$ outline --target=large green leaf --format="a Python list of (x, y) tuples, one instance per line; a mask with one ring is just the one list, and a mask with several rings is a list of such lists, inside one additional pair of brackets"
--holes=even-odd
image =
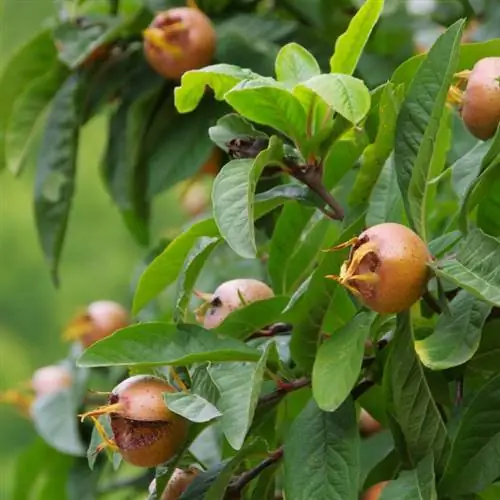
[(478, 228), (469, 233), (459, 248), (455, 256), (432, 264), (432, 268), (438, 276), (448, 280), (467, 291), (472, 295), (495, 306), (500, 307), (500, 242), (496, 239), (485, 234)]
[(35, 186), (35, 212), (36, 222), (40, 243), (54, 281), (58, 282), (58, 266), (63, 244), (74, 191), (78, 143), (79, 121), (79, 114), (78, 101), (80, 86), (80, 81), (76, 75), (71, 75), (57, 93), (55, 97), (47, 120), (40, 150), (38, 156)]
[(370, 93), (363, 81), (348, 75), (340, 74), (325, 74), (316, 76), (296, 86), (299, 88), (304, 87), (311, 90), (320, 97), (331, 107), (333, 111), (339, 114), (353, 124), (358, 124), (369, 112), (371, 100)]
[(200, 423), (207, 422), (221, 416), (222, 414), (213, 404), (197, 394), (193, 394), (180, 392), (178, 393), (164, 393), (164, 399), (166, 404), (171, 411), (193, 422)]
[(448, 89), (458, 64), (458, 52), (463, 25), (461, 21), (456, 23), (441, 35), (430, 50), (427, 57), (419, 68), (412, 82), (401, 108), (397, 122), (395, 158), (399, 184), (410, 222), (423, 238), (427, 240), (425, 212), (427, 205), (428, 182), (432, 173), (431, 163), (435, 149), (441, 120), (444, 112)]
[(353, 74), (371, 33), (377, 22), (383, 9), (384, 4), (384, 0), (367, 0), (357, 12), (351, 20), (347, 31), (338, 38), (335, 44), (335, 50), (333, 55), (330, 60), (330, 72), (337, 73)]
[(375, 316), (373, 312), (361, 312), (339, 330), (333, 333), (319, 348), (314, 364), (312, 378), (313, 396), (321, 410), (328, 411), (335, 411), (345, 400), (349, 395), (359, 376), (362, 364), (365, 343), (370, 333), (370, 328)]
[(243, 340), (252, 334), (259, 331), (263, 328), (279, 321), (288, 302), (288, 298), (283, 296), (276, 296), (271, 298), (250, 303), (244, 307), (232, 311), (215, 330), (221, 334), (236, 338)]
[(477, 391), (465, 410), (460, 420), (452, 442), (451, 453), (439, 486), (439, 493), (448, 496), (463, 495), (481, 491), (500, 476), (500, 374), (492, 378)]
[(478, 142), (473, 148), (468, 151), (465, 155), (461, 157), (450, 167), (452, 171), (452, 184), (455, 192), (461, 201), (463, 200), (469, 188), (474, 182), (480, 172), (483, 159), (489, 148), (488, 142)]
[(395, 420), (404, 439), (406, 449), (401, 451), (411, 463), (415, 464), (428, 454), (433, 453), (437, 462), (441, 462), (445, 455), (448, 445), (446, 428), (425, 376), (424, 370), (415, 352), (412, 328), (409, 313), (405, 312), (398, 315), (398, 322), (389, 357), (384, 368), (384, 378), (383, 382), (388, 412), (391, 418)]
[(246, 258), (255, 258), (257, 251), (255, 240), (254, 218), (255, 214), (255, 189), (259, 178), (264, 168), (273, 164), (279, 164), (283, 156), (283, 143), (274, 135), (270, 141), (268, 148), (260, 153), (254, 161), (246, 159), (232, 160), (223, 167), (214, 182), (212, 199), (213, 203), (214, 217), (221, 234), (232, 249), (238, 254)]
[(453, 300), (450, 305), (451, 316), (442, 314), (439, 318), (433, 333), (424, 339), (415, 342), (415, 349), (422, 363), (433, 370), (442, 370), (465, 363), (474, 355), (479, 346), (483, 326), (492, 308), (490, 305), (462, 290)]
[(68, 389), (42, 396), (37, 398), (33, 405), (32, 410), (33, 423), (38, 434), (51, 446), (62, 453), (77, 456), (85, 456), (86, 450), (79, 433), (77, 412), (78, 404), (73, 393)]
[(2, 96), (0, 100), (0, 170), (4, 168), (6, 161), (5, 140), (5, 136), (14, 105), (18, 97), (38, 78), (43, 76), (47, 72), (47, 68), (57, 58), (57, 52), (49, 29), (39, 32), (18, 50), (11, 58), (3, 69), (0, 79), (0, 95)]
[(433, 459), (431, 454), (420, 461), (417, 465), (415, 469), (401, 472), (398, 478), (389, 482), (382, 491), (380, 496), (380, 500), (437, 500), (437, 495), (435, 485), (435, 479)]
[(252, 423), (257, 405), (263, 382), (267, 359), (270, 351), (269, 346), (261, 357), (258, 363), (235, 363), (213, 364), (208, 369), (208, 373), (218, 389), (220, 395), (216, 405), (222, 414), (221, 421), (221, 427), (224, 434), (233, 449), (238, 450), (242, 448), (247, 433)]
[(79, 366), (91, 367), (104, 366), (176, 365), (184, 365), (202, 362), (235, 361), (257, 361), (260, 357), (259, 351), (246, 345), (241, 341), (223, 336), (194, 325), (176, 325), (158, 322), (134, 325), (121, 330), (89, 347), (81, 356), (78, 361)]
[(498, 361), (500, 354), (500, 337), (497, 333), (500, 327), (500, 320), (496, 319), (487, 322), (483, 328), (480, 343), (478, 350), (472, 359), (467, 365), (474, 370), (483, 370), (496, 373), (500, 372), (500, 365)]
[(244, 80), (251, 80), (262, 77), (247, 69), (243, 69), (237, 66), (225, 64), (218, 64), (216, 65), (208, 66), (199, 70), (194, 70), (186, 72), (182, 77), (180, 86), (175, 89), (175, 106), (180, 113), (186, 113), (195, 109), (198, 105), (205, 92), (206, 85), (211, 87), (215, 94), (215, 99), (222, 100), (226, 92)]
[(213, 219), (205, 219), (195, 223), (171, 242), (161, 254), (157, 256), (145, 270), (140, 279), (136, 289), (133, 301), (133, 312), (137, 313), (149, 302), (162, 292), (165, 288), (176, 280), (180, 273), (184, 265), (186, 258), (191, 250), (197, 239), (201, 237), (217, 237), (219, 234), (217, 227)]
[(361, 166), (353, 187), (349, 196), (349, 201), (351, 205), (363, 204), (368, 200), (372, 191), (383, 168), (393, 149), (396, 129), (396, 122), (402, 99), (402, 87), (397, 88), (389, 82), (384, 88), (380, 101), (378, 114), (379, 124), (375, 141), (364, 150), (361, 161)]
[(273, 81), (269, 82), (265, 80), (255, 80), (251, 81), (244, 81), (235, 86), (224, 95), (224, 99), (239, 113), (253, 122), (271, 127), (286, 135), (296, 143), (300, 143), (306, 132), (306, 112), (299, 101), (286, 87)]
[(288, 500), (358, 500), (358, 477), (360, 469), (359, 446), (359, 435), (354, 404), (350, 398), (334, 413), (320, 411), (313, 399), (294, 421), (285, 441), (284, 447), (285, 467), (285, 477), (284, 490)]
[(305, 81), (320, 74), (321, 70), (314, 56), (302, 46), (296, 43), (289, 43), (281, 48), (277, 56), (275, 64), (276, 78), (281, 82), (291, 85)]
[[(304, 370), (311, 373), (319, 343), (323, 321), (333, 299), (335, 290), (338, 286), (337, 282), (326, 278), (325, 275), (337, 273), (347, 255), (342, 251), (324, 253), (321, 261), (312, 274), (305, 291), (298, 304), (294, 313), (296, 317), (290, 346), (293, 360)], [(342, 233), (336, 243), (344, 242), (361, 232), (364, 224), (364, 214), (354, 220)]]
[(5, 143), (7, 166), (12, 173), (16, 175), (20, 172), (27, 158), (40, 119), (67, 76), (68, 71), (59, 61), (55, 61), (53, 67), (44, 75), (34, 80), (15, 101), (12, 110), (5, 136)]

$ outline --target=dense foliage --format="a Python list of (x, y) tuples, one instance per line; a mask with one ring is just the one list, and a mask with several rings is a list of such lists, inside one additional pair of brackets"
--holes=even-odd
[[(68, 325), (64, 336), (72, 342), (66, 360), (33, 378), (33, 395), (13, 391), (3, 396), (31, 419), (41, 438), (20, 457), (13, 499), (98, 498), (304, 500), (353, 499), (385, 480), (380, 499), (492, 499), (500, 496), (499, 409), (500, 214), (498, 113), (495, 127), (480, 140), (462, 110), (477, 61), (500, 55), (500, 39), (463, 44), (475, 36), (489, 38), (495, 5), (459, 1), (438, 5), (431, 15), (440, 34), (429, 47), (414, 48), (422, 17), (414, 16), (405, 2), (374, 0), (363, 2), (312, 0), (200, 0), (197, 7), (211, 19), (217, 36), (212, 64), (185, 72), (180, 80), (167, 80), (150, 67), (143, 40), (156, 12), (180, 4), (166, 0), (61, 2), (60, 17), (41, 31), (11, 59), (0, 81), (0, 164), (17, 175), (37, 155), (34, 206), (41, 245), (55, 283), (75, 187), (75, 168), (80, 130), (97, 114), (105, 114), (110, 124), (101, 168), (103, 181), (136, 242), (150, 248), (134, 281), (130, 316), (111, 302), (94, 303)], [(148, 221), (154, 197), (186, 180), (196, 181), (203, 175), (214, 176), (210, 207), (202, 207), (185, 230), (167, 240), (151, 241)], [(180, 491), (161, 497), (164, 488), (179, 480), (180, 468), (189, 471)], [(367, 430), (364, 409), (379, 422), (375, 433)], [(500, 73), (490, 77), (492, 111)], [(174, 296), (172, 307), (162, 308), (161, 296)]]

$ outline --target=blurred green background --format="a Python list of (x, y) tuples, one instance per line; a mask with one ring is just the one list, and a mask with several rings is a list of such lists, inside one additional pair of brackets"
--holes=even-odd
[[(104, 130), (105, 118), (100, 117), (85, 128), (80, 148), (77, 191), (62, 259), (60, 288), (56, 290), (52, 284), (38, 244), (33, 217), (32, 203), (33, 165), (15, 180), (9, 172), (0, 173), (0, 261), (2, 265), (0, 273), (0, 391), (13, 387), (29, 378), (34, 369), (53, 362), (65, 356), (68, 347), (60, 340), (62, 327), (78, 308), (93, 300), (108, 299), (116, 300), (128, 306), (130, 282), (134, 270), (146, 251), (136, 245), (128, 233), (117, 210), (112, 204), (99, 177), (99, 161), (105, 139)], [(0, 71), (10, 55), (37, 30), (54, 8), (54, 0), (0, 0)], [(0, 498), (8, 498), (12, 468), (17, 456), (36, 437), (31, 424), (6, 405), (0, 405), (0, 427), (1, 431), (0, 470)], [(166, 228), (179, 225), (184, 217), (176, 211), (171, 194), (156, 202), (153, 233), (157, 236)]]

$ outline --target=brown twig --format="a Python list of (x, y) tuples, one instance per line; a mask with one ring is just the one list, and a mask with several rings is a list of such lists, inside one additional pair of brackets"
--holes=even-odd
[(308, 386), (311, 384), (311, 380), (307, 377), (303, 377), (290, 382), (285, 382), (280, 385), (275, 391), (271, 392), (260, 397), (258, 402), (258, 406), (268, 405), (279, 401), (287, 394), (294, 391)]
[(277, 335), (291, 334), (293, 328), (292, 324), (279, 322), (266, 327), (259, 331), (252, 334), (247, 340), (257, 339), (255, 338), (271, 337)]
[(352, 398), (355, 400), (359, 399), (362, 395), (375, 385), (374, 381), (368, 378), (364, 378), (366, 379), (363, 379), (352, 389), (351, 394)]
[(225, 498), (228, 500), (235, 498), (239, 498), (241, 492), (249, 482), (256, 478), (263, 471), (281, 460), (284, 454), (283, 446), (270, 453), (268, 457), (254, 467), (236, 477), (230, 485), (226, 493)]

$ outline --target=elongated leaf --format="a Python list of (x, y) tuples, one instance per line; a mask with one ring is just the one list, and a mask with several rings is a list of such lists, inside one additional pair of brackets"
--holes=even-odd
[(169, 244), (163, 252), (155, 258), (145, 270), (140, 279), (135, 292), (133, 303), (133, 310), (135, 314), (140, 311), (143, 307), (160, 293), (170, 284), (174, 282), (177, 278), (191, 249), (199, 237), (217, 237), (219, 234), (217, 227), (213, 219), (206, 219), (197, 222), (187, 229)]
[[(303, 296), (297, 306), (296, 317), (290, 346), (293, 359), (304, 370), (311, 372), (315, 358), (323, 322), (334, 296), (335, 291), (338, 285), (334, 280), (328, 279), (324, 276), (334, 273), (339, 270), (346, 255), (343, 251), (324, 253), (321, 261), (313, 273)], [(364, 224), (364, 213), (342, 232), (336, 243), (345, 242), (360, 232)]]
[(300, 142), (306, 132), (306, 113), (300, 102), (288, 89), (276, 83), (270, 83), (265, 80), (243, 81), (226, 93), (224, 99), (240, 114), (256, 123), (272, 127), (286, 135), (296, 142)]
[(363, 81), (348, 75), (340, 74), (322, 74), (314, 77), (298, 85), (298, 87), (304, 87), (313, 91), (327, 103), (331, 107), (333, 111), (339, 114), (355, 125), (359, 123), (367, 114), (370, 108), (371, 97), (369, 91)]
[(370, 312), (362, 312), (356, 316), (342, 328), (332, 334), (330, 338), (323, 343), (319, 349), (314, 363), (312, 380), (313, 396), (320, 409), (324, 411), (335, 411), (345, 400), (354, 386), (360, 373), (364, 351), (365, 342), (369, 335), (371, 324), (376, 314)]
[(426, 197), (431, 167), (431, 162), (442, 116), (444, 111), (448, 89), (458, 64), (460, 38), (463, 30), (463, 22), (461, 21), (451, 26), (436, 42), (430, 50), (412, 82), (398, 118), (396, 135), (395, 156), (399, 185), (401, 190), (410, 222), (420, 235), (426, 240), (425, 214), (421, 211), (426, 208)]
[(335, 44), (335, 50), (333, 55), (330, 60), (330, 69), (331, 73), (338, 73), (353, 74), (367, 42), (373, 29), (378, 21), (384, 5), (384, 0), (367, 0), (362, 6), (351, 20), (349, 25), (347, 31), (338, 38)]
[(396, 122), (402, 99), (402, 87), (397, 88), (389, 82), (384, 88), (379, 107), (379, 126), (374, 143), (369, 145), (364, 151), (362, 157), (360, 170), (349, 197), (349, 201), (351, 205), (362, 204), (367, 201), (386, 162), (393, 149), (396, 129)]
[(247, 69), (243, 69), (237, 66), (225, 64), (217, 64), (200, 69), (186, 72), (182, 77), (180, 86), (175, 89), (175, 106), (180, 113), (186, 113), (195, 109), (198, 105), (205, 91), (205, 87), (208, 86), (212, 88), (215, 94), (215, 99), (222, 100), (226, 92), (244, 80), (251, 80), (262, 77)]
[(462, 290), (453, 300), (450, 305), (451, 316), (441, 315), (433, 333), (424, 339), (415, 342), (415, 349), (422, 363), (433, 370), (442, 370), (465, 363), (474, 355), (479, 346), (482, 328), (492, 308), (490, 305)]
[(189, 304), (196, 281), (207, 260), (213, 251), (222, 240), (219, 238), (206, 238), (202, 237), (187, 258), (179, 276), (178, 287), (178, 296), (176, 306), (176, 316), (179, 321), (185, 321), (187, 317)]
[(302, 46), (296, 43), (289, 43), (281, 48), (277, 56), (275, 64), (276, 77), (278, 81), (290, 84), (300, 83), (320, 74), (321, 70), (314, 56)]
[(164, 398), (165, 402), (170, 410), (179, 415), (193, 422), (200, 423), (207, 422), (221, 416), (222, 414), (213, 404), (196, 394), (175, 393), (171, 394), (165, 393)]
[(70, 390), (63, 390), (43, 396), (37, 398), (33, 405), (32, 414), (35, 427), (38, 433), (50, 446), (63, 453), (75, 456), (85, 456), (86, 450), (79, 433), (78, 427), (77, 404)]
[(485, 301), (494, 306), (500, 307), (500, 242), (496, 239), (485, 234), (478, 228), (469, 233), (461, 245), (455, 257), (444, 260), (439, 263), (432, 264), (432, 268), (437, 275), (450, 281), (481, 300)]
[(241, 256), (247, 258), (254, 258), (256, 254), (255, 231), (254, 227), (255, 207), (254, 195), (257, 182), (264, 168), (269, 165), (279, 163), (283, 156), (282, 142), (275, 136), (271, 140), (268, 148), (260, 153), (253, 161), (245, 159), (233, 160), (224, 166), (214, 182), (212, 198), (213, 202), (214, 216), (221, 234), (232, 249)]
[(430, 454), (418, 463), (415, 469), (408, 471), (403, 471), (396, 480), (390, 481), (382, 491), (380, 500), (412, 500), (416, 499), (423, 500), (437, 500), (437, 495), (435, 485), (435, 480), (433, 458)]
[(469, 187), (473, 184), (481, 169), (482, 160), (489, 148), (489, 144), (486, 142), (478, 142), (468, 153), (461, 157), (450, 167), (452, 170), (452, 182), (456, 195), (462, 200), (467, 192)]
[(402, 450), (410, 462), (415, 464), (432, 452), (437, 462), (442, 462), (447, 450), (448, 445), (446, 428), (432, 395), (422, 367), (415, 353), (412, 328), (409, 312), (398, 314), (398, 322), (389, 357), (384, 368), (384, 378), (383, 383), (389, 415), (397, 422), (405, 442), (406, 450)]
[(240, 309), (235, 310), (228, 315), (224, 320), (215, 330), (226, 336), (244, 340), (252, 334), (280, 320), (282, 313), (288, 302), (288, 297), (277, 296), (272, 298), (251, 303)]
[(83, 353), (78, 361), (79, 366), (93, 367), (102, 366), (176, 365), (184, 365), (201, 362), (236, 361), (257, 361), (260, 357), (260, 352), (235, 339), (228, 338), (194, 325), (186, 325), (178, 326), (166, 323), (155, 322), (139, 324), (120, 330), (114, 334), (94, 344)]
[(36, 222), (40, 243), (49, 267), (53, 279), (57, 284), (58, 278), (58, 266), (63, 244), (74, 191), (78, 142), (79, 114), (77, 101), (80, 85), (78, 77), (73, 75), (69, 77), (58, 92), (53, 102), (50, 113), (45, 126), (45, 131), (38, 157), (35, 185), (35, 212)]
[(269, 346), (257, 363), (227, 363), (209, 366), (208, 372), (218, 389), (220, 396), (217, 402), (217, 408), (222, 412), (221, 423), (222, 430), (232, 448), (239, 451), (242, 447), (247, 433), (252, 423), (263, 383), (264, 373), (270, 350)]
[(49, 29), (39, 32), (18, 50), (11, 58), (4, 68), (0, 77), (0, 94), (2, 97), (0, 101), (0, 170), (4, 168), (6, 162), (5, 153), (5, 136), (8, 125), (16, 99), (38, 78), (43, 76), (47, 71), (47, 66), (51, 64), (57, 58), (57, 52)]
[(60, 62), (56, 61), (51, 69), (44, 75), (34, 80), (16, 100), (13, 105), (11, 115), (5, 135), (5, 145), (8, 169), (15, 175), (19, 173), (26, 159), (39, 120), (67, 76), (68, 72)]
[(294, 421), (285, 441), (284, 447), (285, 469), (285, 478), (284, 489), (287, 500), (356, 500), (358, 496), (358, 477), (360, 468), (359, 449), (359, 436), (354, 405), (350, 398), (335, 413), (322, 412), (312, 400)]
[(463, 414), (454, 437), (448, 463), (438, 488), (441, 494), (453, 495), (480, 492), (500, 475), (500, 375), (496, 375), (480, 388), (468, 405)]

